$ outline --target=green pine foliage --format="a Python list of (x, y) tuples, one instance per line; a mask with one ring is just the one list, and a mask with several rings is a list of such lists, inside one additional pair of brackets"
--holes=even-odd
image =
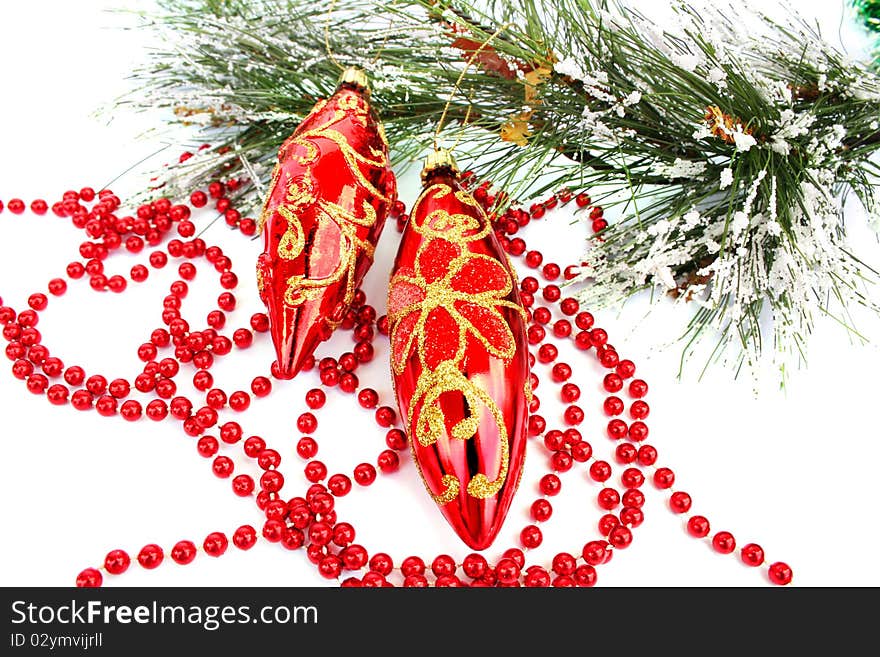
[[(685, 337), (688, 346), (707, 333), (720, 337), (714, 356), (724, 356), (736, 368), (756, 364), (769, 337), (775, 354), (792, 352), (801, 360), (815, 315), (833, 314), (850, 327), (847, 310), (854, 303), (878, 309), (871, 292), (878, 273), (851, 255), (842, 214), (843, 197), (852, 191), (878, 223), (877, 164), (872, 158), (880, 144), (880, 78), (865, 65), (850, 60), (825, 43), (815, 29), (793, 16), (781, 23), (756, 14), (746, 23), (727, 10), (676, 6), (677, 24), (663, 31), (633, 8), (599, 0), (340, 0), (329, 14), (325, 5), (296, 0), (164, 0), (162, 14), (144, 18), (166, 38), (138, 75), (144, 88), (127, 101), (141, 108), (166, 109), (171, 120), (198, 124), (201, 137), (214, 146), (164, 173), (170, 192), (181, 192), (217, 176), (246, 178), (239, 192), (256, 207), (279, 146), (318, 98), (331, 94), (340, 73), (334, 60), (364, 67), (371, 79), (373, 99), (385, 123), (395, 162), (405, 165), (432, 146), (437, 122), (451, 96), (442, 141), (460, 141), (458, 159), (520, 200), (562, 188), (602, 190), (593, 197), (620, 217), (587, 245), (580, 295), (593, 304), (617, 303), (642, 290), (660, 291), (693, 309)], [(864, 1), (865, 11), (876, 11), (878, 2)], [(471, 57), (458, 89), (454, 84)]]

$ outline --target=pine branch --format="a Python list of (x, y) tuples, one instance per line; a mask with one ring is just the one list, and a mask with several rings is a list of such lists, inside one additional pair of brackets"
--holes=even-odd
[[(165, 13), (154, 18), (156, 26), (167, 31), (168, 43), (139, 74), (147, 94), (135, 106), (173, 110), (177, 121), (203, 121), (202, 136), (216, 146), (166, 172), (171, 192), (217, 176), (242, 176), (242, 157), (256, 175), (267, 176), (277, 148), (318, 97), (331, 93), (338, 73), (324, 50), (324, 25), (329, 21), (330, 48), (338, 60), (367, 68), (398, 164), (408, 162), (431, 143), (433, 130), (464, 63), (500, 26), (506, 26), (479, 54), (450, 103), (447, 136), (463, 137), (464, 160), (517, 198), (558, 188), (601, 185), (625, 207), (622, 216), (588, 246), (585, 299), (595, 303), (613, 303), (652, 286), (701, 304), (685, 336), (690, 341), (710, 330), (720, 336), (719, 357), (732, 347), (735, 367), (757, 361), (764, 342), (759, 317), (772, 314), (775, 346), (801, 355), (816, 312), (832, 312), (820, 299), (839, 298), (844, 312), (853, 302), (878, 308), (864, 286), (877, 276), (849, 255), (841, 212), (842, 197), (851, 189), (875, 216), (879, 208), (874, 157), (880, 144), (880, 78), (829, 47), (813, 29), (792, 15), (784, 24), (753, 16), (748, 31), (731, 14), (679, 5), (680, 29), (665, 34), (634, 10), (608, 2), (582, 0), (346, 0), (332, 14), (303, 0), (164, 0)], [(252, 186), (241, 191), (256, 201)]]

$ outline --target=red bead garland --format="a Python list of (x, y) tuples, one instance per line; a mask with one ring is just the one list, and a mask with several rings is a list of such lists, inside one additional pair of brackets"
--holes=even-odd
[[(302, 435), (296, 444), (296, 455), (305, 460), (304, 475), (312, 484), (303, 497), (281, 498), (285, 479), (279, 468), (283, 457), (257, 436), (246, 437), (240, 423), (229, 421), (217, 426), (219, 410), (239, 412), (272, 393), (272, 377), (261, 375), (252, 379), (247, 390), (225, 391), (215, 388), (210, 370), (216, 358), (247, 347), (269, 328), (265, 313), (254, 313), (249, 328), (235, 328), (230, 338), (221, 333), (237, 301), (232, 291), (239, 281), (222, 250), (197, 238), (189, 207), (163, 199), (138, 207), (136, 218), (116, 216), (120, 200), (108, 190), (68, 191), (51, 209), (58, 217), (68, 217), (91, 237), (78, 250), (84, 261), (67, 264), (65, 277), (73, 282), (87, 275), (92, 290), (123, 293), (129, 283), (125, 276), (104, 273), (104, 259), (121, 247), (134, 254), (159, 245), (176, 222), (179, 236), (148, 255), (149, 267), (159, 270), (172, 258), (183, 258), (160, 315), (163, 323), (137, 351), (144, 370), (132, 380), (92, 375), (49, 354), (35, 325), (52, 297), (63, 296), (69, 284), (64, 277), (50, 279), (46, 291), (30, 295), (25, 312), (0, 306), (0, 320), (13, 372), (33, 394), (45, 394), (49, 402), (131, 420), (178, 421), (188, 435), (197, 436), (196, 448), (219, 478), (230, 478), (234, 494), (253, 498), (265, 519), (260, 529), (244, 524), (231, 534), (234, 547), (249, 550), (260, 537), (293, 550), (304, 547), (321, 575), (347, 586), (389, 586), (397, 572), (404, 586), (427, 586), (429, 571), (436, 586), (594, 586), (597, 581), (597, 567), (611, 560), (615, 550), (627, 549), (644, 518), (642, 485), (649, 476), (656, 489), (668, 491), (668, 506), (676, 515), (690, 512), (692, 496), (674, 489), (675, 475), (669, 467), (656, 467), (657, 449), (643, 442), (648, 438), (648, 384), (635, 377), (637, 367), (608, 344), (608, 334), (554, 281), (573, 278), (579, 266), (545, 263), (541, 252), (527, 249), (523, 238), (505, 239), (558, 204), (573, 200), (567, 190), (525, 210), (512, 207), (494, 221), (506, 250), (548, 281), (543, 287), (533, 275), (521, 279), (523, 304), (532, 311), (528, 339), (536, 349), (534, 361), (549, 370), (548, 381), (559, 386), (558, 396), (567, 406), (561, 419), (568, 428), (552, 428), (538, 412), (541, 401), (534, 397), (528, 432), (548, 450), (551, 470), (540, 479), (540, 497), (530, 504), (530, 522), (518, 534), (525, 551), (539, 547), (545, 539), (540, 525), (550, 520), (554, 510), (549, 498), (562, 492), (562, 474), (579, 469), (598, 486), (597, 503), (606, 513), (598, 522), (599, 535), (571, 553), (559, 552), (548, 566), (526, 564), (524, 551), (511, 547), (493, 566), (480, 554), (467, 555), (459, 565), (449, 554), (435, 557), (427, 569), (422, 558), (410, 555), (398, 564), (385, 552), (370, 553), (355, 541), (355, 528), (336, 519), (335, 499), (397, 471), (407, 441), (394, 410), (373, 388), (361, 387), (355, 370), (373, 357), (372, 341), (387, 334), (387, 325), (359, 290), (341, 328), (352, 332), (355, 348), (334, 358), (320, 358), (316, 375), (322, 386), (352, 395), (386, 433), (386, 444), (373, 463), (360, 463), (349, 473), (331, 473), (318, 459), (318, 412), (326, 406), (327, 395), (320, 387), (307, 391), (296, 425)], [(608, 416), (607, 437), (614, 441), (616, 462), (626, 466), (619, 477), (623, 493), (610, 484), (614, 467), (593, 455), (593, 449), (576, 428), (586, 415), (577, 404), (582, 389), (572, 381), (573, 367), (558, 360), (559, 350), (547, 337), (559, 340), (569, 339), (585, 354), (592, 353), (608, 372), (601, 383), (608, 396), (601, 407)], [(213, 266), (223, 289), (202, 330), (195, 330), (180, 314), (190, 281), (197, 277), (200, 257)], [(241, 184), (232, 179), (192, 193), (189, 200), (193, 207), (206, 207), (211, 197), (229, 225), (250, 236), (256, 232), (254, 219), (242, 218), (227, 195)], [(222, 531), (207, 535), (200, 545), (181, 539), (166, 553), (176, 564), (190, 564), (200, 551), (217, 558), (227, 551), (230, 539)], [(119, 575), (128, 570), (132, 559), (124, 550), (112, 550), (100, 568), (86, 568), (76, 577), (76, 586), (101, 586), (105, 574)], [(769, 581), (783, 586), (792, 582), (792, 570), (782, 561), (767, 565), (762, 547), (750, 542), (738, 551), (741, 562), (752, 567), (765, 566)], [(736, 540), (728, 531), (717, 532), (710, 538), (710, 523), (703, 515), (691, 515), (685, 523), (689, 535), (708, 540), (720, 554), (736, 553)], [(218, 451), (238, 444), (263, 472), (258, 481), (246, 474), (236, 474), (234, 461)], [(191, 362), (193, 386), (205, 395), (203, 402), (176, 395), (175, 378)], [(167, 555), (159, 545), (149, 543), (136, 554), (136, 562), (145, 569), (158, 568)], [(579, 208), (589, 209), (595, 232), (607, 227), (601, 209), (584, 193), (573, 198)], [(127, 278), (137, 284), (149, 279), (149, 268), (140, 264), (132, 267)], [(488, 208), (496, 201), (484, 182), (473, 195)], [(391, 212), (400, 229), (406, 220), (405, 207), (398, 200)], [(21, 199), (10, 199), (5, 208), (20, 215), (27, 207)], [(34, 214), (44, 214), (50, 205), (39, 199), (29, 205)], [(157, 360), (160, 349), (173, 349), (174, 355)], [(543, 379), (533, 370), (532, 389)], [(146, 395), (144, 402), (129, 396)]]

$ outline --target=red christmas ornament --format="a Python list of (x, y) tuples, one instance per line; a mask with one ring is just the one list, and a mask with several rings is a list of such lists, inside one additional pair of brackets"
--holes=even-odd
[(357, 68), (346, 69), (336, 93), (326, 101), (320, 101), (282, 146), (258, 226), (265, 233), (265, 251), (258, 258), (257, 277), (260, 295), (267, 307), (272, 338), (276, 349), (279, 375), (295, 377), (321, 341), (327, 339), (342, 320), (353, 299), (355, 291), (372, 263), (374, 251), (390, 208), (396, 199), (396, 183), (388, 161), (388, 146), (383, 129), (368, 101), (369, 91), (366, 76)]
[(414, 206), (402, 236), (391, 279), (388, 308), (391, 343), (392, 372), (398, 404), (411, 442), (416, 465), (428, 490), (462, 540), (474, 550), (489, 548), (499, 531), (520, 480), (525, 451), (530, 385), (525, 316), (519, 296), (517, 278), (506, 258), (481, 207), (459, 183), (454, 160), (446, 150), (432, 153), (422, 174), (425, 188)]

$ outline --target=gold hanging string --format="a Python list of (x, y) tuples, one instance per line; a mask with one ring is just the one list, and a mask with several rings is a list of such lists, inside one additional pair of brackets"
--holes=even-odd
[(329, 38), (329, 28), (333, 10), (336, 4), (337, 0), (331, 0), (325, 19), (324, 26), (324, 39), (326, 52), (331, 62), (338, 68), (344, 71), (345, 67), (340, 64), (333, 55), (330, 45)]
[[(512, 25), (510, 22), (500, 27), (492, 34), (472, 53), (461, 72), (452, 89), (445, 105), (437, 126), (434, 136), (434, 146), (435, 150), (439, 150), (439, 137), (449, 109), (452, 101), (458, 91), (466, 73), (477, 57), (500, 33)], [(471, 106), (469, 103), (468, 112), (465, 121), (469, 116)]]

